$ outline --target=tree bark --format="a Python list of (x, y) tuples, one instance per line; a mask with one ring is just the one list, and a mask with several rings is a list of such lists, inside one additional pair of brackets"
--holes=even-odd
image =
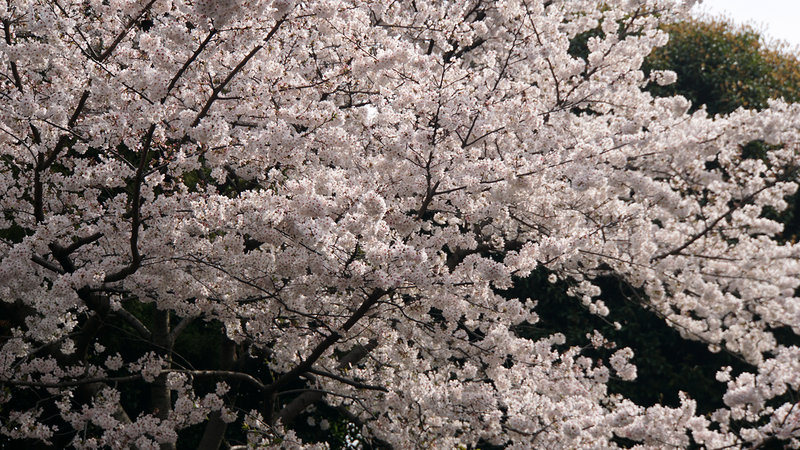
[[(322, 399), (325, 393), (317, 391), (309, 391), (300, 395), (282, 409), (278, 414), (278, 418), (284, 426), (290, 423), (309, 406)], [(348, 368), (362, 359), (372, 350), (377, 346), (377, 341), (373, 339), (366, 346), (358, 346), (342, 357), (336, 369), (340, 370)]]
[[(209, 415), (209, 419), (197, 450), (218, 450), (223, 439), (228, 425), (222, 418), (221, 411), (214, 411)], [(223, 336), (221, 362), (221, 370), (229, 370), (233, 369), (238, 361), (236, 354), (236, 344), (231, 340)], [(234, 404), (236, 399), (240, 383), (237, 379), (233, 384), (228, 392), (225, 404), (230, 405)]]
[[(155, 352), (166, 359), (171, 358), (174, 342), (170, 333), (170, 314), (169, 310), (160, 310), (155, 304), (155, 308), (153, 316), (154, 321), (152, 342), (155, 347)], [(154, 415), (163, 421), (168, 418), (171, 411), (171, 393), (167, 383), (167, 373), (162, 373), (151, 384), (151, 398)], [(161, 450), (176, 450), (175, 443), (161, 443)]]

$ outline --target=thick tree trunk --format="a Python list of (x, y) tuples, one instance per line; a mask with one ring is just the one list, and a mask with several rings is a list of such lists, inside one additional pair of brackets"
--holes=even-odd
[[(153, 317), (154, 321), (153, 332), (153, 343), (155, 347), (155, 351), (161, 356), (170, 359), (174, 343), (170, 331), (169, 311), (164, 311), (156, 308)], [(160, 419), (164, 420), (168, 418), (172, 406), (171, 393), (167, 383), (167, 373), (162, 373), (151, 384), (151, 399), (154, 415)], [(176, 446), (172, 443), (163, 443), (160, 450), (175, 450)]]
[[(215, 411), (210, 414), (203, 436), (197, 450), (218, 450), (223, 439), (228, 425), (222, 418), (220, 411)], [(221, 357), (221, 370), (230, 370), (234, 368), (237, 362), (236, 351), (236, 344), (231, 340), (223, 337)], [(232, 382), (231, 388), (227, 395), (226, 401), (226, 405), (231, 405), (235, 403), (240, 381)]]

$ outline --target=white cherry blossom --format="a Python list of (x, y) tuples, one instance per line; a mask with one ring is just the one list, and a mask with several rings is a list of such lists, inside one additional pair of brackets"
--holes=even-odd
[[(652, 49), (668, 42), (658, 25), (685, 17), (691, 2), (675, 0), (425, 0), (386, 2), (367, 0), (8, 0), (0, 10), (0, 212), (0, 434), (11, 441), (29, 439), (82, 448), (180, 448), (180, 430), (205, 422), (201, 449), (218, 449), (228, 424), (248, 430), (245, 445), (261, 448), (323, 448), (300, 440), (291, 425), (319, 401), (339, 410), (374, 445), (390, 448), (473, 448), (483, 442), (512, 448), (617, 448), (624, 438), (642, 448), (756, 448), (772, 442), (800, 446), (800, 406), (785, 399), (800, 389), (799, 348), (783, 344), (774, 331), (800, 332), (800, 245), (780, 239), (783, 226), (765, 215), (767, 208), (780, 212), (797, 188), (800, 106), (774, 100), (764, 112), (742, 110), (713, 119), (681, 97), (654, 99), (643, 87), (674, 82), (671, 71), (644, 75), (639, 66)], [(609, 391), (610, 379), (635, 380), (637, 357), (629, 347), (618, 348), (608, 362), (592, 359), (586, 349), (612, 345), (589, 329), (587, 342), (567, 344), (561, 333), (530, 340), (515, 327), (540, 321), (536, 303), (499, 294), (536, 270), (546, 271), (549, 289), (567, 285), (575, 304), (623, 328), (603, 298), (597, 277), (614, 275), (638, 293), (641, 305), (688, 338), (734, 354), (753, 366), (749, 373), (719, 367), (725, 407), (708, 416), (697, 414), (695, 401), (682, 394), (679, 406), (642, 406)], [(192, 326), (214, 335), (205, 367), (190, 366), (175, 344)], [(740, 147), (758, 139), (770, 145), (764, 159), (742, 159)], [(585, 59), (570, 52), (570, 42), (592, 29)], [(131, 404), (128, 388), (146, 392), (148, 411)], [(46, 411), (32, 397), (55, 404)], [(302, 421), (326, 429), (329, 421)]]

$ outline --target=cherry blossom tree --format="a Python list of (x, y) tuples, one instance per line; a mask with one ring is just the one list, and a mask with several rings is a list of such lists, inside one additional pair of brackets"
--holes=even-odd
[[(670, 84), (675, 73), (639, 70), (645, 56), (669, 39), (658, 25), (683, 18), (689, 5), (676, 0), (418, 0), (387, 2), (364, 0), (6, 0), (0, 14), (2, 22), (0, 120), (0, 321), (0, 432), (6, 439), (79, 448), (184, 449), (187, 430), (199, 430), (198, 449), (220, 449), (230, 428), (244, 429), (238, 448), (318, 448), (324, 444), (301, 443), (297, 418), (317, 405), (334, 408), (359, 429), (364, 444), (384, 448), (469, 448), (490, 444), (510, 448), (758, 448), (772, 445), (800, 447), (800, 348), (789, 339), (800, 333), (800, 246), (774, 238), (783, 228), (764, 213), (786, 208), (785, 196), (794, 193), (800, 137), (800, 107), (775, 100), (762, 112), (743, 110), (712, 118), (682, 97), (655, 98), (643, 89), (650, 83)], [(639, 305), (689, 338), (747, 361), (749, 372), (720, 366), (716, 379), (727, 384), (723, 407), (708, 416), (696, 414), (696, 401), (682, 394), (679, 407), (639, 405), (609, 390), (609, 381), (636, 379), (635, 353), (623, 346), (605, 361), (589, 357), (589, 349), (615, 346), (594, 329), (582, 345), (568, 345), (560, 332), (534, 339), (519, 330), (538, 323), (537, 302), (499, 295), (534, 271), (543, 271), (588, 311), (614, 324), (615, 312), (601, 299), (600, 278), (615, 277), (636, 292)], [(200, 350), (216, 356), (188, 358), (180, 339), (201, 329), (214, 345)], [(764, 159), (742, 159), (740, 147), (757, 139), (771, 144)], [(571, 48), (577, 36), (597, 28), (581, 56)]]

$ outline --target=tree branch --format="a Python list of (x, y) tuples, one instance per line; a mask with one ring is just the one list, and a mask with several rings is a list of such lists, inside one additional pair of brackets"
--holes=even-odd
[(196, 316), (192, 316), (190, 317), (185, 317), (174, 327), (170, 333), (171, 338), (174, 342), (184, 329), (196, 319)]
[(145, 5), (136, 16), (131, 17), (123, 29), (123, 30), (115, 39), (112, 43), (98, 58), (98, 62), (104, 62), (121, 42), (130, 30), (151, 8), (157, 0), (150, 0), (150, 2)]
[[(205, 118), (214, 102), (219, 98), (219, 95), (239, 72), (243, 69), (250, 60), (263, 48), (264, 44), (262, 43), (253, 48), (239, 63), (235, 68), (231, 70), (223, 82), (214, 88), (211, 95), (201, 110), (197, 115), (191, 126), (192, 129), (197, 126), (203, 118)], [(264, 43), (270, 40), (278, 30), (281, 25), (287, 20), (285, 16), (278, 20), (264, 39)], [(187, 135), (184, 140), (188, 139)]]
[(248, 383), (260, 391), (266, 392), (270, 389), (254, 377), (246, 373), (222, 370), (193, 370), (171, 369), (165, 372), (183, 373), (197, 377), (216, 377), (228, 379), (233, 379), (243, 381)]
[(116, 383), (134, 381), (142, 379), (141, 373), (123, 377), (98, 377), (52, 383), (21, 380), (0, 379), (0, 384), (12, 386), (36, 387), (41, 388), (62, 388), (83, 386), (95, 383)]
[[(341, 338), (341, 333), (334, 332), (317, 345), (307, 358), (288, 372), (269, 385), (266, 390), (267, 393), (275, 393), (281, 388), (285, 386), (295, 379), (301, 374), (310, 370), (313, 365), (322, 355), (325, 351)], [(371, 295), (367, 297), (357, 311), (341, 326), (341, 330), (345, 332), (349, 331), (369, 310), (379, 299), (389, 292), (377, 288)]]
[(385, 392), (389, 392), (387, 388), (380, 386), (370, 385), (361, 383), (339, 376), (335, 374), (320, 370), (311, 368), (308, 372), (317, 375), (322, 376), (333, 379), (340, 382), (354, 387), (358, 389), (372, 390), (376, 390)]
[(205, 40), (204, 40), (176, 74), (171, 81), (167, 88), (164, 96), (161, 100), (162, 105), (165, 102), (167, 97), (174, 87), (179, 79), (188, 68), (196, 59), (199, 55), (206, 47), (212, 38), (217, 34), (217, 31), (214, 27), (209, 33)]
[(152, 340), (152, 334), (149, 329), (131, 313), (124, 309), (120, 309), (112, 313), (122, 319), (125, 322), (136, 330), (142, 338), (148, 341)]
[(691, 237), (682, 245), (670, 251), (662, 253), (653, 257), (653, 262), (662, 259), (668, 256), (680, 254), (684, 250), (713, 230), (719, 222), (729, 217), (738, 209), (752, 202), (760, 193), (773, 186), (777, 183), (789, 179), (794, 175), (795, 171), (793, 170), (788, 172), (781, 177), (776, 178), (775, 183), (768, 184), (749, 195), (744, 197), (733, 205), (729, 207), (727, 211), (715, 219), (702, 230), (698, 232)]
[(66, 273), (73, 273), (76, 269), (73, 262), (69, 256), (84, 245), (87, 245), (100, 239), (104, 235), (98, 232), (84, 238), (80, 238), (66, 248), (57, 243), (52, 243), (48, 246), (52, 252), (53, 256), (59, 263)]
[(140, 206), (141, 208), (141, 187), (144, 180), (144, 173), (149, 161), (150, 148), (156, 124), (152, 124), (147, 133), (140, 154), (140, 160), (135, 177), (133, 197), (131, 203), (131, 208), (129, 212), (132, 220), (130, 241), (131, 261), (129, 265), (115, 273), (106, 276), (104, 282), (109, 283), (121, 280), (132, 274), (138, 270), (142, 258), (138, 249), (138, 240), (141, 221)]
[[(218, 450), (223, 439), (229, 423), (222, 420), (222, 411), (212, 411), (209, 415), (209, 419), (200, 442), (196, 450)], [(237, 364), (238, 360), (236, 357), (236, 342), (224, 336), (221, 348), (221, 368), (224, 370), (230, 370)], [(223, 398), (226, 405), (233, 405), (238, 395), (240, 380), (237, 380), (231, 384), (229, 392)]]
[[(291, 402), (284, 406), (282, 410), (278, 413), (278, 419), (285, 425), (294, 421), (295, 418), (309, 406), (324, 398), (325, 393), (316, 391), (306, 391)], [(347, 369), (362, 359), (379, 344), (375, 339), (369, 341), (366, 345), (356, 347), (341, 358), (337, 367), (338, 370)], [(320, 375), (337, 379), (343, 378), (323, 371)], [(349, 379), (345, 382), (352, 385)], [(308, 372), (316, 373), (313, 369)], [(387, 391), (385, 388), (378, 389)]]
[(62, 275), (66, 273), (64, 269), (38, 256), (35, 255), (31, 257), (31, 261), (47, 269)]

